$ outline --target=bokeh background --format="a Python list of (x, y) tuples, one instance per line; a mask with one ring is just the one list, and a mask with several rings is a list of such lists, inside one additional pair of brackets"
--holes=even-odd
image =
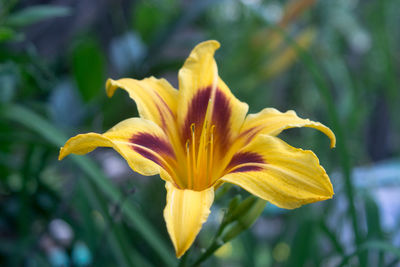
[[(0, 0), (0, 266), (175, 266), (179, 263), (175, 258), (162, 215), (165, 202), (164, 183), (157, 177), (144, 177), (132, 172), (119, 155), (110, 149), (99, 149), (87, 156), (71, 157), (61, 162), (57, 160), (59, 147), (71, 136), (85, 132), (103, 132), (121, 120), (137, 116), (136, 106), (121, 89), (111, 100), (106, 97), (104, 84), (107, 78), (133, 77), (138, 79), (149, 76), (164, 77), (177, 87), (177, 72), (196, 43), (210, 39), (220, 40), (222, 46), (216, 55), (220, 75), (238, 98), (250, 104), (250, 112), (256, 112), (265, 107), (274, 107), (282, 111), (293, 109), (300, 115), (327, 124), (337, 135), (337, 147), (331, 151), (328, 138), (313, 129), (291, 129), (280, 136), (291, 145), (315, 151), (331, 178), (335, 192), (333, 199), (294, 210), (284, 210), (268, 205), (252, 227), (221, 247), (214, 255), (204, 262), (203, 266), (400, 266), (400, 70), (400, 0), (347, 0), (325, 1), (303, 0), (190, 0), (149, 0), (143, 1), (111, 0)], [(220, 193), (209, 218), (189, 254), (186, 264), (208, 247), (231, 198), (237, 195), (246, 196), (246, 192), (235, 187), (227, 187)]]

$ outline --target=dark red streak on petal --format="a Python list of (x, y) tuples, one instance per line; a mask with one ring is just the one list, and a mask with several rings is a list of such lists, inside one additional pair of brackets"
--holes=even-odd
[(158, 111), (161, 119), (161, 123), (160, 127), (164, 130), (165, 133), (167, 129), (166, 121), (164, 117), (164, 115), (159, 106), (157, 104), (156, 106)]
[(259, 126), (257, 127), (256, 127), (248, 129), (240, 134), (238, 138), (238, 139), (243, 138), (245, 138), (244, 145), (248, 144), (253, 138), (257, 136), (257, 134), (264, 128)]
[(161, 124), (163, 124), (159, 126), (165, 131), (167, 130), (167, 126), (165, 116), (168, 113), (174, 120), (175, 116), (171, 109), (170, 108), (161, 96), (156, 92), (154, 92), (162, 105), (160, 108), (160, 106), (156, 104), (156, 107), (160, 116), (161, 120)]
[(255, 171), (259, 171), (263, 170), (263, 168), (259, 166), (250, 165), (248, 166), (244, 166), (237, 168), (230, 172), (230, 173), (245, 172)]
[(152, 161), (161, 166), (163, 166), (161, 161), (157, 156), (150, 152), (140, 147), (133, 147), (133, 150), (144, 157)]
[[(173, 112), (168, 105), (160, 95), (156, 92), (155, 93), (160, 101), (163, 105), (163, 107), (171, 116), (172, 117), (174, 118), (175, 116)], [(161, 111), (161, 109), (157, 106), (159, 111)]]
[(240, 152), (236, 154), (232, 157), (232, 158), (226, 169), (229, 170), (235, 167), (236, 166), (244, 164), (250, 164), (247, 166), (243, 166), (236, 169), (231, 172), (234, 172), (256, 171), (262, 169), (262, 167), (258, 166), (251, 165), (251, 163), (256, 163), (261, 164), (266, 163), (263, 158), (262, 155), (252, 152)]
[[(147, 133), (140, 132), (135, 134), (131, 137), (129, 141), (134, 144), (136, 144), (151, 150), (159, 154), (165, 155), (171, 157), (171, 158), (175, 158), (175, 154), (172, 147), (167, 140), (165, 140), (157, 136)], [(134, 150), (136, 150), (136, 147), (133, 147)]]
[(231, 106), (229, 100), (224, 93), (217, 88), (217, 90), (215, 93), (215, 102), (213, 108), (212, 122), (215, 126), (215, 140), (219, 145), (222, 150), (226, 149), (229, 143), (230, 139), (230, 126), (229, 128), (230, 123), (231, 113), (232, 113)]
[(202, 128), (211, 92), (211, 86), (198, 90), (196, 94), (193, 97), (188, 107), (188, 111), (186, 116), (182, 130), (182, 142), (185, 143), (191, 136), (191, 131), (190, 127), (192, 123), (195, 123), (196, 137), (199, 135)]

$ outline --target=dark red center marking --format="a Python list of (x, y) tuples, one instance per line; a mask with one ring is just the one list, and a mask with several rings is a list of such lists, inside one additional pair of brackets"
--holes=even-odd
[(168, 113), (171, 118), (175, 118), (175, 116), (174, 114), (168, 105), (162, 97), (156, 92), (155, 93), (156, 95), (162, 105), (161, 107), (157, 104), (156, 103), (156, 107), (160, 116), (161, 122), (161, 123), (160, 127), (166, 132), (168, 126), (170, 127), (173, 125), (167, 125), (165, 116), (168, 115), (165, 113)]
[[(229, 99), (219, 88), (216, 88), (215, 97), (213, 105), (213, 112), (211, 120), (212, 120), (211, 124), (215, 126), (215, 137), (214, 142), (219, 145), (215, 147), (222, 150), (226, 149), (229, 144), (231, 138), (230, 133), (230, 121), (232, 113), (232, 110)], [(206, 87), (206, 88), (198, 90), (196, 94), (193, 97), (188, 107), (188, 111), (184, 123), (182, 130), (182, 143), (185, 144), (187, 140), (191, 140), (191, 131), (190, 127), (193, 122), (195, 125), (195, 135), (197, 143), (200, 139), (200, 136), (212, 90), (211, 86)]]
[(231, 171), (231, 173), (238, 172), (258, 171), (263, 169), (262, 167), (258, 166), (250, 165), (253, 163), (257, 163), (261, 164), (265, 163), (264, 159), (263, 159), (262, 155), (252, 152), (239, 152), (234, 155), (231, 160), (226, 169), (229, 170), (235, 167), (236, 166), (244, 164), (250, 164), (247, 166), (243, 166)]
[(264, 127), (262, 126), (258, 126), (250, 128), (245, 131), (241, 132), (239, 136), (238, 135), (238, 139), (243, 139), (244, 143), (242, 144), (245, 145), (249, 144), (251, 140), (252, 140), (262, 131)]
[(226, 149), (230, 141), (230, 120), (232, 112), (229, 100), (225, 94), (221, 91), (217, 89), (215, 97), (215, 101), (213, 109), (212, 121), (216, 128), (215, 135), (216, 136), (215, 140), (218, 145), (222, 151)]
[(195, 134), (197, 139), (200, 134), (203, 124), (207, 108), (208, 103), (211, 95), (211, 86), (206, 87), (206, 88), (198, 90), (192, 99), (188, 107), (187, 113), (182, 130), (182, 141), (184, 145), (187, 140), (191, 138), (191, 131), (190, 127), (193, 122), (195, 125)]
[[(170, 143), (166, 140), (162, 138), (148, 133), (140, 132), (139, 133), (135, 133), (129, 140), (131, 143), (139, 145), (155, 152), (162, 155), (168, 156), (172, 158), (176, 158), (172, 147)], [(132, 147), (133, 149), (139, 153), (137, 150), (137, 147)]]
[(146, 158), (152, 161), (161, 166), (163, 166), (162, 162), (161, 161), (155, 154), (140, 147), (133, 147), (133, 150), (141, 155)]

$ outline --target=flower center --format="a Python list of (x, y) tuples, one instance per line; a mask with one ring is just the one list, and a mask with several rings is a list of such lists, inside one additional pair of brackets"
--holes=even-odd
[(210, 125), (206, 120), (203, 125), (203, 128), (199, 137), (196, 141), (196, 126), (193, 122), (190, 127), (191, 133), (191, 138), (186, 141), (186, 155), (187, 177), (187, 188), (189, 189), (200, 190), (206, 188), (211, 185), (212, 179), (212, 170), (214, 151), (214, 133), (215, 125)]

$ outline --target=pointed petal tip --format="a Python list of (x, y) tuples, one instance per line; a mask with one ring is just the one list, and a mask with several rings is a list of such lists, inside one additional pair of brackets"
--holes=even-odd
[(107, 78), (106, 85), (106, 93), (109, 98), (113, 96), (114, 93), (118, 87), (119, 86), (115, 84), (115, 80), (114, 80), (110, 78), (108, 80)]
[(331, 188), (325, 193), (327, 194), (320, 197), (322, 199), (320, 200), (325, 200), (332, 199), (334, 194), (333, 188)]
[(64, 159), (66, 155), (65, 155), (64, 151), (64, 147), (61, 147), (59, 153), (58, 160), (60, 161)]
[[(317, 122), (310, 121), (308, 118), (307, 120), (313, 123), (312, 124), (320, 127), (315, 128), (321, 131), (329, 138), (331, 142), (330, 144), (330, 148), (334, 148), (336, 145), (336, 137), (332, 130), (328, 127), (321, 123)], [(298, 116), (296, 112), (293, 110), (288, 110), (290, 111), (285, 112), (289, 114), (297, 117)]]
[(333, 136), (332, 138), (331, 136), (331, 141), (330, 148), (332, 149), (336, 147), (336, 138), (334, 134), (332, 132)]
[(176, 258), (179, 259), (184, 255), (186, 251), (181, 250), (177, 251), (179, 250), (176, 250)]
[(191, 54), (188, 59), (192, 57), (195, 57), (191, 60), (193, 60), (199, 56), (201, 57), (205, 55), (209, 55), (213, 56), (216, 50), (219, 49), (220, 45), (220, 44), (218, 41), (214, 40), (207, 40), (209, 41), (205, 41), (198, 44), (193, 48)]
[(205, 47), (210, 47), (214, 49), (215, 50), (216, 50), (220, 48), (220, 43), (218, 41), (214, 40), (206, 40), (208, 41), (204, 41), (195, 46), (195, 50), (196, 48)]
[(184, 255), (189, 248), (190, 248), (201, 229), (203, 224), (205, 223), (210, 213), (210, 208), (214, 199), (214, 191), (212, 187), (202, 191), (195, 191), (188, 189), (178, 189), (172, 183), (166, 182), (167, 196), (166, 206), (164, 210), (164, 217), (167, 227), (167, 229), (175, 250), (176, 257), (179, 258)]

